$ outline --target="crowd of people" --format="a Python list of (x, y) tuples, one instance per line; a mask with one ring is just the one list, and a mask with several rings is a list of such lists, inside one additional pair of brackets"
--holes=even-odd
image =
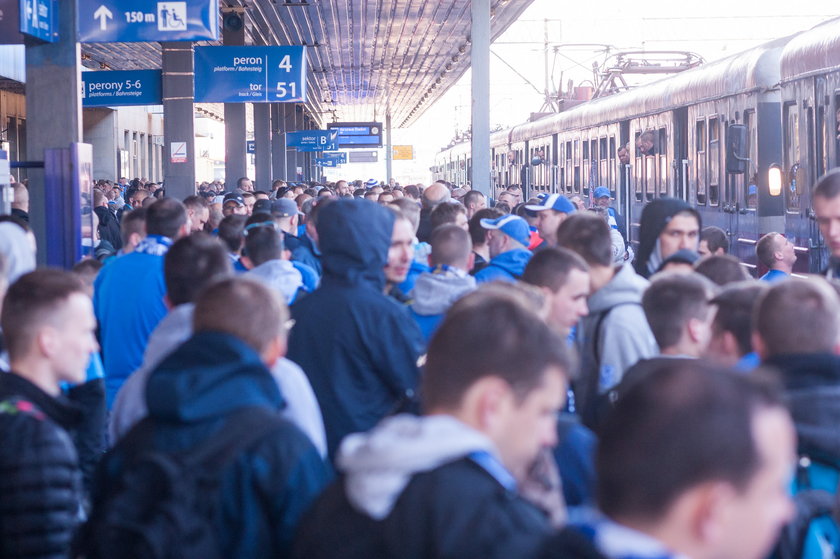
[[(812, 545), (840, 546), (833, 513), (840, 470), (840, 281), (840, 177), (839, 170), (822, 177), (813, 190), (815, 217), (833, 257), (824, 276), (794, 274), (795, 246), (780, 233), (768, 233), (755, 246), (762, 275), (754, 279), (729, 251), (726, 231), (702, 226), (700, 214), (682, 200), (661, 198), (647, 204), (632, 244), (606, 188), (593, 188), (590, 201), (551, 193), (527, 200), (516, 186), (490, 197), (446, 182), (405, 186), (368, 181), (304, 184), (276, 181), (264, 191), (243, 176), (229, 193), (218, 183), (202, 183), (185, 201), (167, 197), (162, 186), (141, 180), (99, 181), (92, 194), (97, 250), (69, 271), (38, 268), (22, 184), (13, 215), (0, 217), (0, 531), (0, 559), (83, 557), (378, 558), (479, 557), (633, 559), (807, 557)], [(805, 489), (823, 499), (819, 514), (803, 512)]]

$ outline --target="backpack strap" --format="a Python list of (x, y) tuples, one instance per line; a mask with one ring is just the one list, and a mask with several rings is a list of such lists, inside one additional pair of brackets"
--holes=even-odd
[(190, 451), (184, 459), (185, 467), (203, 465), (211, 471), (219, 470), (227, 463), (233, 460), (242, 451), (255, 444), (262, 438), (279, 427), (284, 421), (277, 412), (273, 412), (261, 407), (247, 407), (232, 413), (220, 431), (196, 448)]
[[(221, 429), (206, 440), (191, 449), (178, 453), (185, 467), (192, 468), (200, 465), (211, 471), (217, 471), (240, 453), (280, 426), (284, 421), (278, 413), (261, 407), (248, 407), (234, 411), (229, 415)], [(130, 455), (137, 456), (142, 452), (154, 448), (154, 435), (160, 425), (152, 418), (147, 416), (133, 428), (129, 432), (119, 443)]]

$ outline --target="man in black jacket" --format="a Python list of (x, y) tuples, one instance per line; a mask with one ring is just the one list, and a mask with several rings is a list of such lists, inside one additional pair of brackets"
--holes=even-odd
[(777, 389), (761, 379), (710, 366), (695, 360), (672, 360), (629, 389), (619, 401), (600, 433), (597, 456), (598, 506), (602, 514), (565, 529), (550, 540), (538, 558), (545, 559), (723, 558), (758, 559), (766, 557), (779, 531), (794, 511), (787, 488), (795, 458), (793, 425)]
[[(530, 556), (548, 534), (549, 524), (544, 513), (520, 495), (532, 488), (533, 467), (541, 453), (556, 444), (556, 414), (565, 401), (569, 363), (565, 342), (536, 315), (507, 293), (477, 292), (463, 298), (452, 307), (430, 346), (422, 384), (424, 416), (399, 415), (385, 419), (369, 433), (351, 435), (343, 442), (336, 461), (342, 478), (325, 492), (302, 522), (292, 555), (300, 559), (399, 558), (517, 558)], [(540, 500), (546, 511), (557, 512), (546, 505), (547, 500)]]
[(83, 383), (89, 356), (98, 349), (95, 337), (96, 323), (91, 302), (81, 281), (73, 274), (55, 270), (40, 270), (24, 275), (11, 286), (5, 298), (0, 323), (10, 360), (10, 373), (0, 373), (0, 540), (0, 559), (26, 558), (49, 559), (66, 557), (74, 530), (81, 519), (82, 483), (76, 450), (68, 433), (80, 420), (80, 410), (61, 396), (60, 382)]

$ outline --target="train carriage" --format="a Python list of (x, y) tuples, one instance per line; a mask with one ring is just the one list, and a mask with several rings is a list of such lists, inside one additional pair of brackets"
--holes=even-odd
[[(704, 225), (717, 225), (729, 234), (731, 251), (749, 267), (756, 268), (755, 245), (760, 236), (772, 231), (785, 232), (797, 245), (797, 271), (817, 270), (824, 266), (824, 253), (813, 218), (808, 190), (816, 178), (839, 161), (837, 112), (840, 108), (840, 17), (805, 32), (773, 41), (738, 54), (617, 95), (599, 99), (493, 135), (494, 188), (501, 189), (513, 184), (521, 185), (529, 197), (547, 191), (590, 198), (594, 186), (609, 186), (633, 243), (638, 238), (638, 222), (643, 206), (657, 197), (674, 196), (690, 202), (703, 216)], [(628, 147), (628, 162), (619, 161), (618, 150)]]

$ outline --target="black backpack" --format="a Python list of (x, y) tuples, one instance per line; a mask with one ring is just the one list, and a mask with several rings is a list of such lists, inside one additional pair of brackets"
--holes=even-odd
[(136, 449), (151, 449), (156, 423), (150, 418), (143, 419), (117, 445), (115, 450), (122, 451), (126, 458), (115, 482), (99, 488), (100, 495), (94, 502), (89, 521), (80, 529), (73, 556), (90, 559), (222, 559), (222, 553), (213, 525), (220, 471), (244, 451), (282, 424), (283, 420), (277, 414), (263, 408), (247, 408), (233, 413), (220, 432), (188, 452), (176, 453)]

